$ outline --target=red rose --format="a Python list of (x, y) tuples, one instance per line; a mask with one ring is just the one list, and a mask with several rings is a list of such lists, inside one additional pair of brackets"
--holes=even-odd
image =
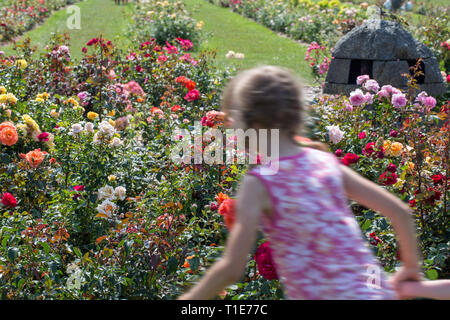
[(339, 149), (335, 151), (335, 155), (338, 157), (341, 157), (343, 153), (344, 152), (340, 149)]
[(395, 130), (391, 130), (390, 132), (390, 136), (393, 137), (397, 137), (398, 136), (398, 132)]
[(443, 175), (439, 173), (439, 174), (434, 175), (431, 177), (435, 185), (440, 184), (442, 184), (444, 177)]
[(43, 132), (36, 137), (38, 138), (40, 142), (44, 142), (43, 141), (45, 142), (49, 140), (48, 136), (50, 135), (46, 132)]
[(395, 173), (397, 168), (395, 164), (391, 163), (388, 165), (386, 170), (392, 173)]
[(278, 279), (278, 276), (273, 261), (270, 247), (269, 246), (269, 242), (266, 241), (259, 246), (254, 256), (254, 259), (257, 265), (258, 272), (267, 280)]
[(211, 211), (216, 211), (218, 208), (216, 204), (217, 203), (212, 202), (210, 205)]
[(218, 210), (219, 214), (220, 214), (225, 217), (224, 218), (225, 222), (227, 228), (231, 231), (232, 228), (235, 221), (235, 204), (236, 200), (232, 199), (225, 199), (221, 204)]
[(384, 185), (391, 185), (396, 183), (397, 181), (397, 177), (396, 173), (394, 173), (386, 171), (382, 174), (381, 174), (379, 178), (379, 182)]
[(377, 244), (382, 242), (381, 239), (376, 236), (375, 232), (373, 232), (369, 234), (370, 238), (371, 238), (370, 243), (373, 245), (377, 245)]
[(84, 185), (77, 185), (73, 187), (75, 189), (73, 190), (80, 191), (84, 191)]
[(7, 193), (4, 193), (1, 200), (2, 204), (6, 206), (11, 208), (15, 208), (17, 205), (17, 201), (15, 197), (10, 193), (6, 192)]
[(366, 145), (363, 149), (362, 153), (367, 156), (371, 156), (374, 151), (375, 142), (369, 142), (371, 143), (367, 143)]
[(363, 132), (360, 132), (358, 136), (360, 140), (361, 139), (365, 139), (366, 137), (367, 136), (365, 131), (361, 131)]
[(186, 100), (189, 102), (190, 102), (194, 101), (198, 99), (200, 95), (200, 92), (198, 90), (194, 89), (192, 90), (190, 90), (186, 96), (183, 98)]
[(357, 163), (359, 159), (359, 156), (355, 154), (351, 153), (347, 153), (342, 160), (341, 160), (344, 165), (349, 166), (351, 164)]

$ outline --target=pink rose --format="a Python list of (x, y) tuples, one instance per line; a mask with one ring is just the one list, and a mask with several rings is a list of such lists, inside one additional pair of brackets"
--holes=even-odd
[(399, 108), (403, 107), (407, 104), (407, 100), (405, 95), (401, 93), (397, 93), (392, 95), (392, 99), (391, 102), (394, 107)]
[(436, 99), (434, 97), (430, 96), (424, 99), (424, 103), (425, 107), (429, 108), (430, 109), (434, 108), (436, 105)]
[(267, 280), (278, 279), (278, 277), (274, 263), (272, 257), (271, 249), (269, 246), (269, 242), (266, 241), (259, 246), (254, 256), (254, 259), (257, 265), (258, 272)]
[(390, 94), (387, 90), (383, 89), (381, 90), (377, 93), (378, 99), (386, 98), (388, 99), (390, 98)]
[(358, 89), (350, 93), (350, 103), (354, 106), (358, 106), (362, 105), (365, 101), (365, 97), (363, 93), (360, 89)]
[(380, 88), (378, 82), (375, 80), (374, 80), (370, 79), (372, 80), (367, 80), (364, 84), (364, 88), (368, 90), (373, 92), (377, 92), (379, 89)]
[(366, 133), (367, 132), (363, 131), (359, 133), (359, 136), (358, 134), (359, 139), (363, 139), (366, 138)]
[(200, 95), (200, 92), (198, 90), (194, 89), (192, 90), (190, 90), (186, 96), (183, 98), (186, 100), (189, 102), (190, 102), (194, 101), (198, 99)]
[(370, 79), (369, 75), (360, 75), (362, 76), (358, 76), (357, 79), (357, 85), (360, 85), (365, 84), (363, 83)]
[(367, 92), (364, 96), (365, 102), (366, 103), (370, 105), (371, 104), (373, 104), (373, 95), (371, 93)]
[(17, 205), (17, 201), (15, 197), (10, 193), (7, 192), (3, 194), (1, 201), (3, 205), (8, 207), (11, 208), (15, 208)]

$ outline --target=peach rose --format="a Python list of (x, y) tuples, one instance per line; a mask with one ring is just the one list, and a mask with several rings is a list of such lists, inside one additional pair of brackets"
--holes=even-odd
[(31, 167), (36, 168), (42, 163), (44, 159), (46, 154), (48, 154), (47, 152), (43, 152), (39, 149), (35, 149), (35, 150), (28, 152), (25, 156), (25, 157), (27, 161), (30, 165)]
[(0, 142), (5, 145), (10, 146), (15, 144), (18, 140), (18, 135), (15, 127), (13, 123), (9, 122), (4, 122), (0, 124)]

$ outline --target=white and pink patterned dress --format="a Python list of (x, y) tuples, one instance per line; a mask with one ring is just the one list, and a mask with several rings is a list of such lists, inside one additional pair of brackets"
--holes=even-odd
[(259, 178), (269, 192), (273, 208), (272, 219), (264, 214), (262, 224), (263, 230), (272, 250), (274, 262), (286, 296), (290, 299), (339, 299), (397, 299), (396, 295), (391, 286), (387, 283), (384, 271), (371, 251), (363, 237), (361, 230), (348, 205), (344, 190), (342, 175), (337, 158), (332, 154), (305, 147), (298, 155), (279, 158), (279, 169), (275, 175), (262, 174), (259, 167), (252, 168), (249, 173)]

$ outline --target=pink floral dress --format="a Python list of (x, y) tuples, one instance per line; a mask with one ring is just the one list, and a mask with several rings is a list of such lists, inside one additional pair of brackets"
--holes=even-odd
[(252, 168), (249, 173), (259, 178), (266, 187), (270, 195), (273, 208), (272, 218), (263, 215), (262, 228), (271, 247), (275, 266), (286, 296), (290, 299), (365, 299), (397, 299), (396, 294), (387, 282), (384, 272), (364, 239), (359, 226), (348, 205), (338, 160), (334, 155), (310, 148), (303, 148), (299, 154), (280, 158), (278, 162), (279, 167), (275, 174), (269, 175), (260, 169), (268, 168), (263, 166)]

